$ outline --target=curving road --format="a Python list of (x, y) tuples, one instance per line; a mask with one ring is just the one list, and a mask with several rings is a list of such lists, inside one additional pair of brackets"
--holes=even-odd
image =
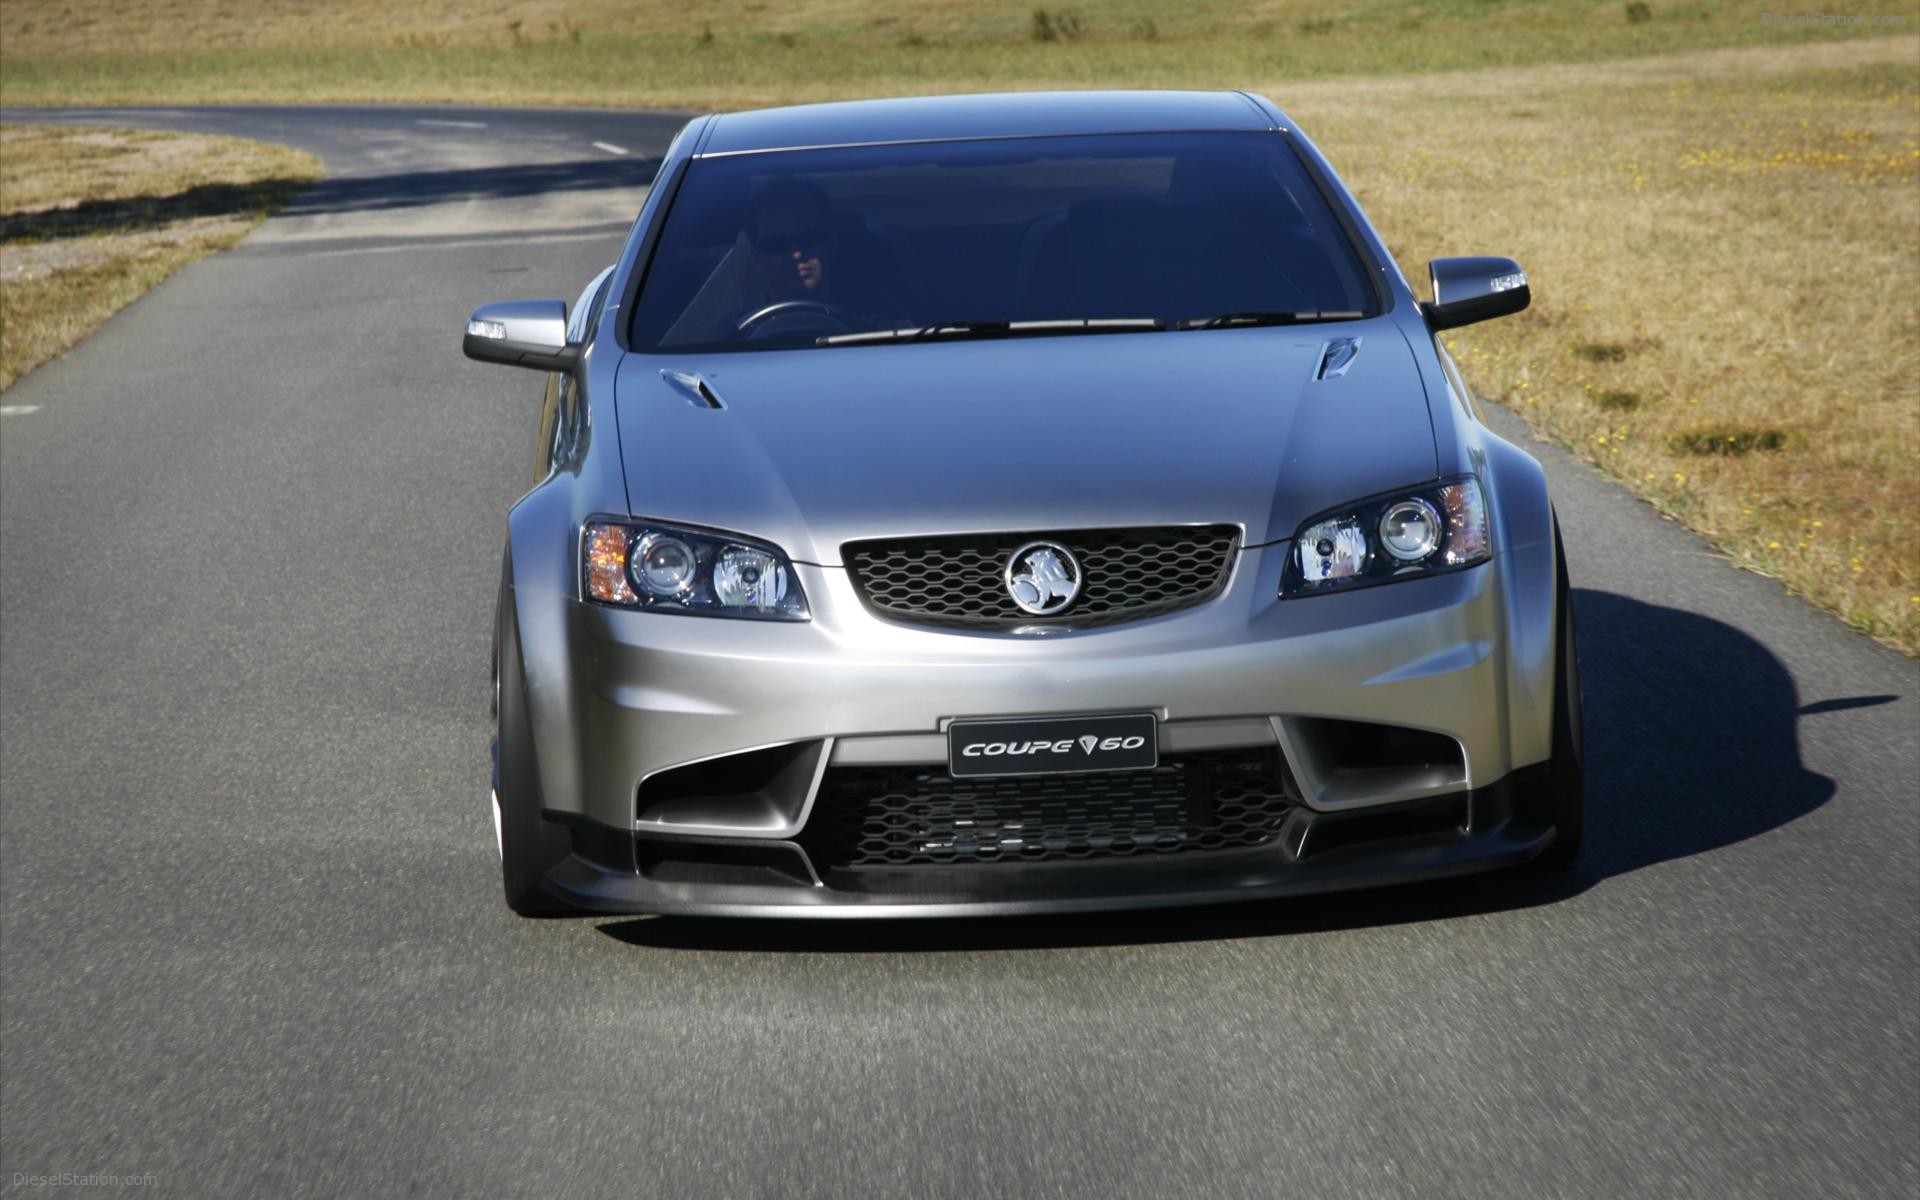
[(678, 117), (604, 112), (232, 108), (0, 114), (241, 134), (314, 149), (332, 174), (231, 252), (190, 266), (7, 394), (0, 447), (0, 1188), (56, 1174), (151, 1176), (165, 1194), (769, 1196), (1910, 1196), (1920, 1189), (1920, 665), (1849, 633), (1545, 446), (1571, 556), (1587, 679), (1594, 828), (1578, 874), (1548, 891), (1498, 882), (1149, 916), (865, 928), (618, 920), (523, 923), (501, 907), (486, 805), (485, 664), (502, 517), (529, 465), (536, 378), (461, 360), (457, 327), (485, 299), (571, 294), (614, 253)]

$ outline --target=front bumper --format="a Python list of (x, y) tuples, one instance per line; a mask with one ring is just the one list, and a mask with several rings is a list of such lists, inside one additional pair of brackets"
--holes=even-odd
[[(924, 629), (881, 620), (864, 610), (841, 569), (797, 566), (815, 615), (809, 624), (734, 621), (608, 610), (554, 590), (515, 589), (545, 815), (574, 829), (579, 852), (549, 874), (549, 887), (582, 908), (610, 912), (794, 915), (936, 915), (1074, 911), (1235, 900), (1446, 876), (1518, 863), (1543, 849), (1551, 833), (1513, 809), (1513, 781), (1546, 757), (1548, 713), (1516, 712), (1513, 697), (1546, 694), (1546, 680), (1515, 679), (1516, 664), (1551, 662), (1550, 644), (1517, 646), (1503, 556), (1476, 570), (1321, 597), (1275, 601), (1284, 547), (1245, 550), (1224, 593), (1201, 606), (1159, 618), (1076, 633), (1031, 637)], [(1280, 756), (1298, 792), (1299, 818), (1267, 845), (1117, 859), (841, 871), (802, 850), (824, 772), (874, 764), (944, 765), (946, 725), (956, 718), (1151, 711), (1160, 723), (1161, 753), (1267, 746)], [(648, 782), (698, 764), (793, 746), (786, 791), (718, 805), (646, 802)], [(1372, 767), (1316, 731), (1348, 721), (1413, 731), (1444, 741), (1449, 753), (1423, 770)], [(1323, 854), (1301, 823), (1400, 813), (1414, 817), (1410, 827)], [(647, 848), (708, 842), (717, 848), (709, 864), (649, 873)]]

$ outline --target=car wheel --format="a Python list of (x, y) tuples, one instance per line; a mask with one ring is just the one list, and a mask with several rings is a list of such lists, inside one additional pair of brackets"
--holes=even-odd
[(564, 829), (542, 818), (538, 775), (526, 705), (521, 655), (510, 581), (504, 571), (496, 624), (493, 677), (492, 808), (506, 904), (513, 912), (526, 917), (564, 916), (574, 910), (542, 887), (543, 875), (570, 854), (570, 840)]
[[(1557, 580), (1555, 680), (1555, 703), (1552, 755), (1536, 796), (1537, 810), (1550, 819), (1555, 835), (1545, 851), (1533, 861), (1537, 868), (1548, 873), (1568, 868), (1578, 855), (1584, 835), (1584, 765), (1581, 694), (1574, 615), (1563, 545), (1557, 551)], [(1556, 544), (1560, 543), (1556, 518)]]

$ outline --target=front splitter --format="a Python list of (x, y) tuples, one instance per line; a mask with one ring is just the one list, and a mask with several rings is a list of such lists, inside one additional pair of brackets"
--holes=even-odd
[(571, 857), (549, 872), (545, 883), (553, 893), (587, 913), (732, 917), (867, 918), (968, 917), (1085, 913), (1228, 903), (1364, 889), (1456, 877), (1520, 865), (1543, 852), (1555, 836), (1550, 826), (1521, 825), (1509, 819), (1481, 831), (1341, 850), (1317, 859), (1289, 862), (1280, 851), (1133, 862), (1087, 870), (1017, 866), (979, 868), (969, 874), (980, 883), (966, 890), (853, 890), (825, 886), (663, 882)]

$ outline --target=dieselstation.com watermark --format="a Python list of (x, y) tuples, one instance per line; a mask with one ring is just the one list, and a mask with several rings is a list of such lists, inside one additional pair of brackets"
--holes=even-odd
[(10, 1173), (10, 1187), (15, 1189), (90, 1188), (148, 1188), (158, 1186), (159, 1176), (151, 1172), (125, 1174), (102, 1172), (54, 1172), (45, 1174), (15, 1171)]

